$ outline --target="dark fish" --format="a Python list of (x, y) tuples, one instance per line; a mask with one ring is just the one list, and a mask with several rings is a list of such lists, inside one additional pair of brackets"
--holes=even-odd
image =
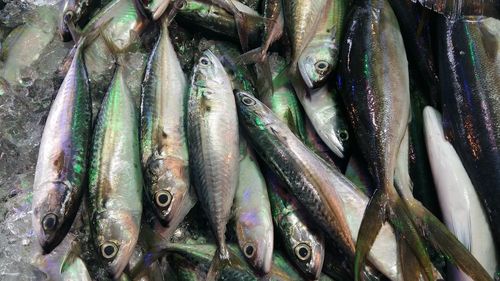
[[(500, 66), (500, 55), (499, 51), (500, 43), (500, 21), (492, 18), (468, 18), (455, 21), (441, 21), (439, 31), (441, 40), (439, 50), (441, 86), (443, 107), (443, 123), (446, 135), (456, 149), (483, 204), (488, 216), (494, 237), (500, 237)], [(500, 245), (500, 241), (496, 241), (498, 250)]]

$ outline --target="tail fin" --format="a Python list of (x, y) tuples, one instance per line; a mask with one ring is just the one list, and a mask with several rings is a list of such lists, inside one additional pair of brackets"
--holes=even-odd
[(474, 280), (479, 281), (484, 281), (492, 279), (487, 272), (468, 250), (465, 247), (438, 219), (419, 202), (413, 199), (413, 202), (409, 207), (414, 216), (415, 223), (431, 243), (435, 249), (443, 253), (449, 260), (449, 261), (457, 266), (465, 273)]
[(228, 248), (224, 246), (225, 247), (219, 247), (216, 251), (213, 258), (205, 280), (208, 281), (213, 281), (217, 280), (222, 271), (225, 267), (230, 265), (230, 252)]

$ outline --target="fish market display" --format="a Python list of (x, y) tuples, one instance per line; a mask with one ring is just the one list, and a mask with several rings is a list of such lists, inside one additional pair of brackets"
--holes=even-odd
[(500, 1), (494, 0), (6, 0), (0, 3), (0, 232), (0, 280), (338, 280), (405, 281), (426, 280), (499, 280), (500, 208)]

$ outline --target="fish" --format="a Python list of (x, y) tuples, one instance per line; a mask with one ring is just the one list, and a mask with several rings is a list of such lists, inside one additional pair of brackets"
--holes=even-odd
[(411, 0), (414, 2), (419, 3), (426, 8), (443, 15), (449, 19), (458, 19), (463, 16), (478, 16), (495, 17), (496, 19), (500, 19), (500, 2), (493, 0), (469, 0), (461, 1), (455, 0), (451, 1), (437, 0)]
[[(186, 23), (207, 29), (227, 37), (234, 40), (239, 40), (239, 35), (234, 16), (219, 6), (201, 1), (187, 0), (185, 5), (183, 5), (179, 8), (176, 20), (178, 18), (180, 22)], [(252, 40), (256, 40), (264, 27), (264, 21), (254, 10), (240, 3), (234, 2), (237, 8), (243, 13), (246, 22), (245, 26), (246, 32), (248, 35), (250, 45), (254, 43)]]
[(325, 253), (325, 242), (323, 233), (311, 225), (304, 209), (293, 195), (289, 194), (285, 189), (285, 184), (275, 175), (267, 169), (264, 173), (266, 179), (272, 211), (273, 221), (284, 245), (285, 252), (296, 267), (297, 266), (306, 278), (312, 280), (317, 280), (321, 274)]
[(283, 5), (285, 25), (291, 42), (292, 55), (291, 53), (290, 73), (293, 74), (296, 68), (300, 57), (303, 51), (309, 44), (315, 34), (316, 31), (327, 2), (333, 0), (320, 0), (316, 1), (300, 0), (292, 0), (288, 1), (282, 1)]
[(239, 247), (247, 261), (254, 269), (258, 275), (265, 275), (269, 273), (271, 269), (273, 249), (274, 245), (274, 232), (268, 193), (265, 179), (260, 170), (256, 157), (253, 152), (247, 145), (243, 137), (240, 136), (240, 147), (239, 180), (235, 195), (233, 209), (235, 224), (235, 230)]
[(315, 130), (321, 139), (335, 155), (341, 158), (347, 158), (349, 155), (348, 147), (349, 135), (348, 124), (344, 117), (339, 101), (335, 98), (337, 95), (337, 91), (331, 86), (325, 85), (320, 88), (315, 90), (311, 90), (305, 87), (302, 83), (301, 86), (295, 86), (295, 92)]
[[(387, 0), (366, 0), (355, 4), (347, 20), (346, 35), (342, 49), (342, 59), (341, 80), (342, 94), (351, 124), (354, 129), (357, 141), (375, 184), (376, 189), (365, 212), (356, 242), (355, 279), (359, 280), (366, 256), (382, 225), (387, 220), (394, 226), (398, 237), (403, 237), (399, 242), (399, 253), (402, 258), (402, 273), (405, 279), (418, 277), (420, 273), (428, 280), (435, 280), (436, 274), (421, 237), (423, 232), (434, 248), (451, 256), (458, 265), (472, 277), (488, 281), (489, 276), (475, 259), (438, 219), (412, 197), (407, 175), (403, 174), (395, 178), (398, 156), (399, 152), (407, 154), (401, 147), (407, 147), (407, 130), (410, 119), (410, 102), (408, 65), (403, 41), (396, 18)], [(401, 171), (407, 174), (407, 166)]]
[[(287, 189), (291, 191), (307, 212), (311, 220), (331, 238), (335, 240), (340, 250), (350, 263), (354, 261), (354, 241), (357, 237), (363, 214), (368, 203), (368, 198), (349, 181), (336, 169), (331, 167), (323, 160), (313, 152), (299, 139), (292, 132), (285, 123), (281, 121), (263, 104), (252, 96), (238, 90), (236, 95), (240, 124), (244, 129), (253, 147), (271, 170), (287, 184)], [(385, 275), (392, 280), (402, 280), (398, 269), (397, 246), (396, 239), (390, 225), (384, 224), (369, 255), (370, 262)], [(348, 268), (352, 274), (353, 269)]]
[(188, 146), (186, 137), (185, 122), (187, 91), (187, 84), (186, 79), (169, 36), (168, 27), (168, 21), (167, 17), (162, 17), (160, 35), (150, 55), (142, 85), (140, 138), (141, 146), (141, 159), (145, 181), (145, 189), (148, 199), (160, 222), (167, 226), (185, 202), (190, 187)]
[[(257, 96), (262, 102), (272, 110), (281, 121), (285, 122), (296, 136), (302, 140), (306, 141), (306, 136), (305, 121), (302, 109), (291, 84), (288, 82), (283, 85), (275, 88), (271, 91), (267, 91), (258, 86)], [(272, 53), (269, 57), (270, 67), (273, 79), (279, 75), (284, 70), (286, 66), (285, 60), (276, 53)]]
[(326, 3), (316, 30), (314, 36), (300, 55), (298, 62), (298, 67), (302, 78), (308, 88), (313, 89), (319, 88), (325, 84), (330, 74), (336, 68), (337, 64), (340, 44), (343, 32), (343, 25), (348, 3), (343, 0), (331, 0)]
[(71, 29), (67, 24), (74, 25), (89, 13), (92, 5), (96, 1), (90, 0), (66, 0), (62, 2), (63, 4), (62, 11), (59, 18), (59, 24), (58, 29), (60, 38), (65, 42), (69, 41), (74, 38), (72, 38)]
[[(216, 250), (216, 246), (212, 244), (175, 244), (173, 242), (167, 250), (169, 254), (168, 260), (174, 264), (173, 268), (177, 271), (177, 277), (184, 276), (197, 276), (197, 278), (203, 279), (202, 270), (207, 268), (211, 257)], [(244, 258), (237, 248), (237, 245), (232, 244), (228, 244), (229, 249), (235, 254), (231, 254), (231, 267), (226, 267), (222, 273), (222, 279), (227, 280), (260, 280), (252, 271), (245, 262)], [(273, 262), (270, 273), (266, 276), (271, 280), (302, 280), (302, 277), (280, 252), (273, 253)], [(332, 280), (327, 276), (321, 275), (319, 280)], [(193, 280), (191, 279), (181, 279), (182, 280)]]
[[(487, 213), (489, 221), (494, 237), (500, 237), (500, 180), (500, 112), (499, 108), (500, 70), (500, 56), (499, 52), (500, 40), (500, 21), (495, 18), (466, 18), (454, 21), (443, 19), (439, 22), (439, 70), (441, 81), (441, 96), (442, 100), (443, 124), (446, 137), (454, 146)], [(500, 249), (499, 241), (496, 241), (496, 250)]]
[(89, 174), (89, 216), (93, 238), (97, 251), (97, 255), (104, 263), (108, 272), (114, 279), (118, 279), (127, 265), (137, 242), (141, 223), (143, 182), (140, 158), (139, 131), (138, 116), (132, 94), (127, 87), (124, 78), (124, 67), (119, 65), (116, 69), (108, 91), (103, 101), (95, 127), (91, 155)]
[(202, 54), (193, 70), (189, 87), (187, 127), (188, 144), (191, 173), (198, 197), (210, 223), (217, 245), (218, 249), (210, 270), (208, 279), (213, 279), (218, 273), (219, 267), (223, 267), (229, 258), (229, 253), (227, 249), (225, 238), (226, 227), (238, 182), (239, 160), (239, 141), (238, 120), (231, 82), (221, 63), (210, 50), (206, 50)]
[(73, 60), (66, 76), (63, 81), (53, 102), (46, 121), (40, 144), (33, 187), (32, 222), (34, 231), (44, 254), (50, 253), (64, 238), (70, 229), (80, 205), (86, 186), (88, 155), (90, 148), (90, 141), (92, 134), (92, 114), (90, 93), (85, 65), (82, 56), (83, 42), (81, 42), (75, 53)]
[(439, 84), (438, 69), (433, 51), (433, 46), (431, 40), (431, 32), (432, 28), (430, 23), (431, 19), (430, 11), (419, 5), (417, 5), (410, 0), (390, 0), (391, 7), (393, 8), (399, 24), (407, 53), (407, 57), (411, 66), (414, 66), (416, 75), (413, 75), (413, 79), (417, 79), (421, 83), (425, 90), (422, 94), (426, 93), (432, 105), (437, 106), (440, 104), (439, 98)]
[[(496, 254), (493, 236), (489, 226), (486, 212), (482, 208), (481, 203), (469, 177), (457, 153), (451, 144), (447, 141), (443, 130), (441, 114), (437, 110), (427, 105), (424, 110), (424, 121), (425, 139), (428, 151), (433, 176), (436, 182), (436, 186), (443, 215), (446, 225), (478, 260), (493, 278), (497, 264)], [(454, 271), (455, 280), (473, 280), (461, 272)]]

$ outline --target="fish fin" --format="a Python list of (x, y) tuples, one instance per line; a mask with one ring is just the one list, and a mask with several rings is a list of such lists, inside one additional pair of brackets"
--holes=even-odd
[(356, 244), (356, 250), (354, 264), (354, 273), (356, 281), (361, 280), (360, 277), (364, 267), (367, 256), (383, 224), (386, 216), (386, 202), (387, 200), (384, 193), (379, 189), (377, 189), (370, 200), (365, 210), (358, 233)]
[(76, 255), (71, 249), (70, 252), (66, 255), (61, 263), (61, 265), (59, 271), (61, 273), (62, 273), (67, 270), (68, 267), (72, 264), (73, 264), (76, 257)]
[(230, 255), (231, 255), (230, 251), (227, 247), (223, 246), (225, 247), (219, 248), (217, 249), (215, 253), (205, 279), (207, 281), (213, 281), (217, 280), (222, 270), (226, 267), (230, 265)]
[(211, 2), (218, 6), (222, 8), (233, 15), (235, 21), (236, 27), (240, 42), (242, 48), (244, 52), (248, 50), (248, 39), (249, 19), (248, 21), (249, 16), (245, 13), (239, 10), (231, 0), (211, 0)]
[(405, 240), (401, 237), (398, 237), (398, 248), (400, 260), (401, 269), (403, 280), (408, 281), (418, 281), (421, 273), (421, 269), (420, 265), (418, 261)]
[(263, 62), (267, 55), (268, 54), (264, 53), (262, 47), (259, 47), (244, 53), (239, 56), (236, 61), (239, 64), (250, 64), (259, 62)]
[(257, 73), (259, 78), (257, 82), (258, 84), (259, 91), (258, 92), (259, 97), (271, 95), (274, 91), (273, 81), (272, 78), (271, 67), (269, 61), (270, 60), (266, 57), (262, 63), (259, 63), (255, 64), (254, 68), (256, 73)]
[(405, 201), (398, 197), (391, 202), (390, 205), (391, 210), (389, 219), (397, 235), (401, 235), (407, 243), (408, 247), (412, 250), (413, 254), (419, 263), (423, 274), (424, 279), (430, 281), (435, 279), (434, 276), (433, 266), (428, 254), (425, 246), (413, 222), (411, 213)]
[(435, 249), (443, 253), (446, 258), (452, 263), (454, 264), (475, 281), (491, 281), (491, 278), (488, 273), (475, 258), (455, 236), (429, 211), (419, 202), (415, 200), (413, 200), (412, 204), (409, 204), (409, 208), (413, 211), (415, 221)]

